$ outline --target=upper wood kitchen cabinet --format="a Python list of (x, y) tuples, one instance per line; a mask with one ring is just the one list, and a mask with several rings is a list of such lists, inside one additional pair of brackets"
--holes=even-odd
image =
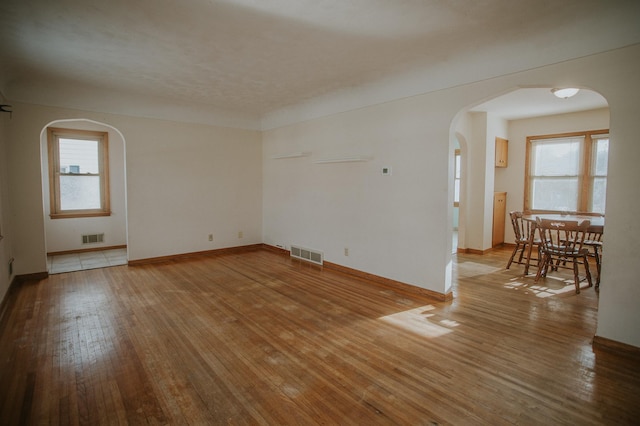
[(508, 140), (496, 136), (495, 141), (495, 167), (500, 167), (505, 168), (508, 164)]

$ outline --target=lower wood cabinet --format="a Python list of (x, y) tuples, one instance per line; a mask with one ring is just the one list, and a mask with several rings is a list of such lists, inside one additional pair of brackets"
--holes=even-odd
[(492, 243), (493, 247), (503, 244), (505, 239), (506, 204), (506, 200), (507, 192), (494, 192), (493, 211), (493, 220)]

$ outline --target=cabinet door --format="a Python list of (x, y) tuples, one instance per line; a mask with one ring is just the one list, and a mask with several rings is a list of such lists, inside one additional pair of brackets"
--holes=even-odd
[(508, 140), (502, 138), (496, 137), (495, 140), (495, 167), (507, 167), (508, 163)]
[(496, 246), (504, 243), (505, 235), (506, 206), (506, 192), (498, 192), (494, 193), (493, 214), (492, 246)]

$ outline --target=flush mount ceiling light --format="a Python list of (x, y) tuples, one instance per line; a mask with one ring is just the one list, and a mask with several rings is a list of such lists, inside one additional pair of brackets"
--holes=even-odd
[(579, 90), (578, 88), (553, 88), (555, 89), (551, 89), (551, 93), (553, 93), (556, 97), (560, 98), (565, 99), (569, 98), (577, 94)]

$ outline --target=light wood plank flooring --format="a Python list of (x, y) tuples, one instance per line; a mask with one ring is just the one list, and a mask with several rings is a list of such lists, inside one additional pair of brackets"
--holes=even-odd
[(10, 296), (9, 305), (0, 322), (0, 424), (185, 424), (372, 425), (376, 424), (535, 425), (612, 425), (637, 424), (640, 419), (640, 367), (638, 360), (606, 352), (594, 352), (591, 343), (596, 327), (598, 294), (590, 287), (575, 295), (570, 275), (564, 280), (548, 278), (537, 285), (516, 265), (505, 271), (508, 251), (502, 249), (485, 256), (456, 255), (454, 301), (440, 302), (401, 292), (369, 281), (299, 262), (264, 249), (246, 253), (194, 258), (132, 267), (122, 266), (58, 274), (38, 282), (22, 283)]

